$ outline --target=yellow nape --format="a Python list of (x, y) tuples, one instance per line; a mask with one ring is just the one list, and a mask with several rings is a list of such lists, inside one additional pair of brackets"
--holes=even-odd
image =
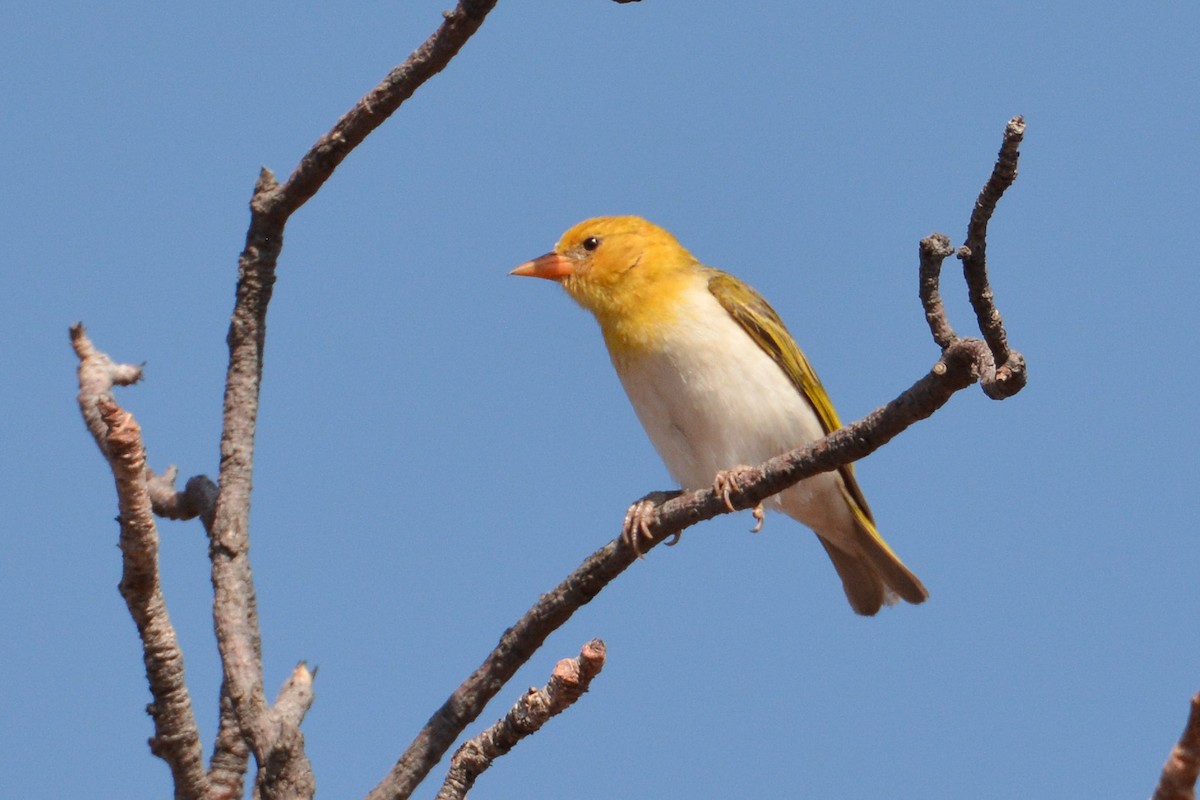
[(596, 316), (613, 356), (654, 346), (659, 334), (673, 322), (680, 306), (680, 295), (703, 285), (706, 278), (699, 262), (666, 230), (636, 215), (591, 218), (570, 228), (556, 245), (555, 252), (572, 263), (571, 274), (562, 279), (562, 284), (573, 299)]

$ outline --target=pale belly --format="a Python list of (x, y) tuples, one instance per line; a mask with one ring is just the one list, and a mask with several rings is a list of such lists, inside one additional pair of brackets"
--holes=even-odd
[[(659, 350), (614, 362), (625, 389), (642, 424), (669, 471), (684, 489), (710, 488), (718, 471), (741, 465), (758, 465), (774, 456), (823, 437), (824, 431), (814, 410), (778, 366), (729, 316), (719, 315), (715, 324), (695, 325), (680, 331), (690, 345), (683, 348), (668, 342)], [(838, 473), (824, 473), (799, 483), (767, 502), (819, 532), (832, 534), (846, 525), (851, 512), (842, 498)]]

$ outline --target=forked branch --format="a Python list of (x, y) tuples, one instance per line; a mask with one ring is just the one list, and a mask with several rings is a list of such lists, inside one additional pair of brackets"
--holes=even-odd
[[(200, 516), (209, 533), (214, 593), (214, 621), (224, 673), (221, 695), (221, 721), (211, 765), (214, 792), (240, 797), (248, 744), (260, 766), (255, 795), (265, 798), (310, 797), (315, 788), (298, 725), (312, 701), (311, 675), (301, 663), (274, 706), (267, 704), (263, 687), (261, 639), (249, 553), (249, 498), (268, 309), (285, 227), (290, 215), (316, 193), (344, 158), (427, 80), (442, 70), (483, 22), (497, 0), (460, 0), (432, 36), (342, 117), (305, 155), (286, 183), (280, 184), (268, 170), (261, 171), (250, 205), (251, 220), (239, 266), (236, 300), (227, 340), (230, 352), (225, 392), (219, 482), (201, 476), (190, 479), (182, 492), (174, 490), (175, 469), (157, 477), (146, 471), (135, 423), (115, 406), (110, 387), (137, 382), (142, 368), (118, 364), (94, 349), (79, 325), (71, 330), (80, 362), (80, 406), (86, 425), (117, 476), (122, 508), (122, 543), (129, 571), (132, 546), (136, 546), (137, 594), (125, 594), (143, 637), (158, 728), (160, 712), (186, 710), (184, 728), (158, 733), (155, 748), (172, 765), (178, 797), (203, 797), (207, 792), (198, 739), (180, 669), (173, 678), (150, 668), (162, 661), (183, 664), (158, 593), (157, 542), (151, 511), (176, 520)], [(156, 638), (152, 646), (145, 630), (162, 628), (169, 634), (169, 653)], [(125, 442), (131, 423), (136, 446), (114, 455), (113, 441)], [(123, 465), (132, 459), (140, 472), (134, 477)], [(145, 513), (145, 518), (126, 512), (126, 507)], [(119, 435), (114, 441), (113, 426), (119, 421)]]

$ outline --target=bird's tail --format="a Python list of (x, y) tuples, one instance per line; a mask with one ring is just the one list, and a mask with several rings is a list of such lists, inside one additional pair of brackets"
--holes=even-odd
[[(844, 591), (851, 606), (856, 613), (867, 616), (875, 615), (884, 604), (891, 604), (900, 599), (916, 604), (928, 599), (928, 593), (919, 579), (888, 549), (886, 556), (874, 551), (864, 551), (853, 555), (843, 552), (839, 547), (823, 537), (818, 537), (828, 554), (843, 584)], [(874, 552), (880, 557), (872, 558), (867, 552)]]
[(898, 598), (917, 605), (928, 599), (928, 593), (920, 580), (909, 570), (878, 533), (870, 513), (855, 495), (862, 493), (849, 491), (843, 486), (844, 496), (854, 513), (855, 531), (854, 542), (857, 552), (852, 553), (824, 537), (819, 537), (843, 583), (844, 591), (855, 613), (874, 616), (885, 603), (892, 604)]

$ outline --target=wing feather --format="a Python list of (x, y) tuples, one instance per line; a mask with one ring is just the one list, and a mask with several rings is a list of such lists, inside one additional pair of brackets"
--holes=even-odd
[[(817, 414), (826, 435), (842, 426), (832, 402), (814, 370), (777, 313), (762, 296), (749, 286), (724, 272), (712, 269), (708, 285), (709, 290), (721, 305), (739, 325), (780, 368)], [(848, 464), (838, 468), (845, 484), (847, 497), (856, 514), (874, 530), (873, 517), (865, 498), (855, 478), (852, 465)]]

